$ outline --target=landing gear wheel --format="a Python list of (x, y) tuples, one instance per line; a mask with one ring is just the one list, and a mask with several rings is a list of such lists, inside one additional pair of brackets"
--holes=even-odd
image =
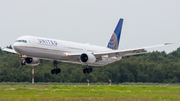
[(86, 68), (88, 75), (90, 73), (90, 69), (88, 68)]
[(57, 68), (58, 61), (53, 61), (54, 69), (51, 70), (51, 73), (54, 74), (54, 73), (57, 74), (61, 72), (61, 69), (59, 68)]
[(51, 74), (54, 74), (54, 69), (52, 69), (51, 72)]
[(59, 69), (58, 67), (57, 72), (60, 73), (61, 71), (60, 67)]
[(92, 72), (93, 70), (91, 66), (89, 69), (88, 65), (84, 70), (83, 68), (83, 72), (84, 74), (88, 73), (88, 74)]
[(56, 68), (55, 73), (58, 74), (58, 70)]
[(90, 72), (94, 71), (93, 70), (91, 66), (90, 68)]
[(85, 74), (86, 73), (86, 69), (83, 69), (83, 73)]

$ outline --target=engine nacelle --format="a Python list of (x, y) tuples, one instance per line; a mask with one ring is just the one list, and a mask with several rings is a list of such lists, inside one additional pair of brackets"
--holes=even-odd
[(87, 64), (91, 64), (95, 62), (96, 62), (96, 58), (93, 54), (87, 53), (83, 53), (82, 55), (81, 53), (80, 60), (81, 62)]
[(32, 58), (26, 57), (25, 59), (24, 57), (24, 61), (27, 65), (34, 66), (39, 65), (40, 61), (41, 63), (40, 59), (36, 58)]

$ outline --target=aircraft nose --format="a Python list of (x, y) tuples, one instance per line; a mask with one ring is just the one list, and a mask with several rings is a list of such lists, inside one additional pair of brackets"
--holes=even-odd
[(21, 54), (24, 53), (24, 52), (26, 48), (27, 47), (23, 47), (25, 46), (20, 43), (15, 42), (13, 48), (14, 46), (14, 49), (16, 52)]
[(14, 50), (18, 53), (23, 54), (26, 52), (26, 47), (16, 46), (14, 46)]
[(13, 45), (14, 47), (17, 46), (17, 42), (16, 41)]
[(22, 52), (21, 51), (20, 47), (14, 45), (14, 50), (18, 53)]
[(19, 45), (19, 43), (15, 42), (13, 46), (14, 50), (16, 50)]

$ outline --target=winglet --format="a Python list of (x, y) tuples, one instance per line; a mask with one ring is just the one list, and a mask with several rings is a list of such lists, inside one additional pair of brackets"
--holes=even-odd
[(119, 44), (121, 33), (123, 23), (123, 19), (121, 17), (114, 31), (114, 33), (113, 33), (111, 38), (109, 42), (108, 43), (107, 48), (114, 49), (112, 50), (117, 50), (119, 46)]
[[(176, 43), (164, 43), (164, 45), (169, 45), (169, 44), (176, 44)], [(178, 43), (178, 42), (177, 42)]]

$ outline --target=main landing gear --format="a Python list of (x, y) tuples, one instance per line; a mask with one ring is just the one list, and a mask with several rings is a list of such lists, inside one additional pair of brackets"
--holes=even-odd
[(27, 65), (26, 64), (25, 62), (21, 62), (22, 67), (23, 65)]
[(59, 68), (57, 68), (58, 61), (53, 61), (54, 69), (51, 70), (51, 74), (57, 73), (55, 74), (57, 74), (61, 72), (61, 69)]
[(22, 58), (22, 59), (21, 65), (23, 65), (21, 66), (26, 65), (26, 63), (24, 59)]
[(87, 66), (84, 70), (83, 68), (83, 72), (84, 74), (88, 73), (88, 74), (92, 72), (93, 70), (91, 66), (90, 68), (87, 64)]

